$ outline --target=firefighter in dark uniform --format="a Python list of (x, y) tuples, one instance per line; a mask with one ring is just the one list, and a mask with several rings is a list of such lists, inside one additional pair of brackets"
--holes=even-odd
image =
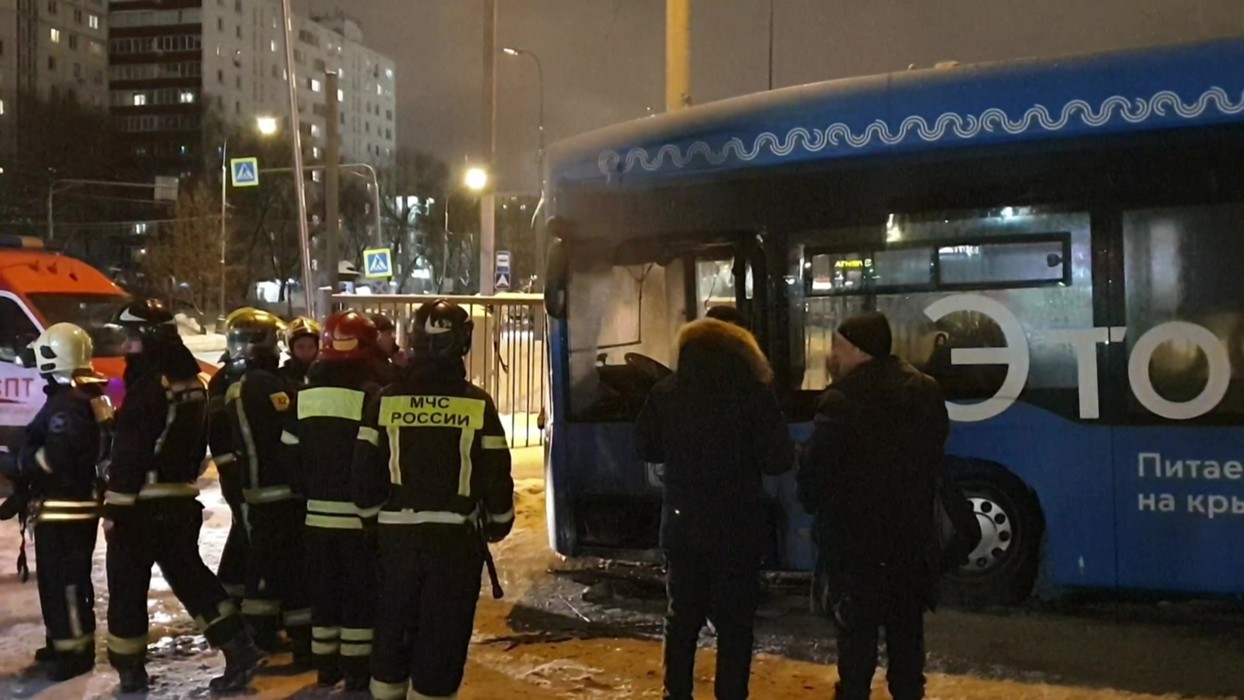
[(59, 323), (47, 328), (31, 346), (32, 364), (46, 380), (47, 401), (25, 432), (25, 441), (13, 472), (4, 474), (19, 485), (18, 499), (43, 499), (35, 510), (35, 544), (38, 588), (48, 644), (35, 658), (47, 663), (48, 678), (58, 682), (92, 671), (95, 660), (95, 625), (92, 565), (102, 496), (100, 472), (112, 443), (113, 408), (103, 389), (107, 380), (92, 370), (93, 341), (85, 331), (73, 324)]
[(359, 431), (353, 471), (355, 504), (363, 511), (380, 507), (377, 527), (381, 582), (372, 665), (371, 693), (377, 700), (455, 697), (462, 681), (488, 542), (498, 542), (510, 532), (514, 517), (510, 455), (500, 419), (490, 395), (467, 381), (463, 358), (469, 348), (473, 322), (464, 310), (448, 301), (438, 300), (423, 305), (412, 320), (413, 360), (397, 380), (370, 403)]
[(303, 387), (307, 382), (308, 371), (317, 358), (320, 346), (321, 326), (314, 320), (305, 316), (296, 318), (286, 327), (285, 336), (286, 346), (290, 356), (281, 368), (280, 375), (296, 387)]
[(373, 353), (382, 385), (390, 384), (397, 378), (401, 365), (405, 363), (405, 356), (397, 342), (397, 330), (393, 321), (383, 314), (373, 314), (370, 318), (378, 332), (378, 339)]
[(310, 665), (311, 617), (303, 580), (303, 525), (306, 504), (294, 488), (295, 474), (289, 473), (281, 456), (281, 442), (294, 405), (295, 387), (278, 375), (278, 339), (283, 329), (281, 319), (267, 312), (254, 310), (236, 316), (225, 329), (229, 355), (246, 366), (238, 380), (230, 385), (225, 400), (243, 484), (243, 494), (250, 535), (247, 579), (242, 611), (259, 647), (273, 652), (278, 644), (279, 629), (283, 626), (294, 645), (295, 664), (301, 666)]
[(298, 391), (296, 420), (283, 440), (291, 470), (299, 475), (300, 489), (307, 499), (306, 531), (307, 580), (311, 595), (313, 651), (320, 686), (333, 686), (344, 677), (347, 691), (366, 691), (369, 681), (376, 589), (374, 538), (364, 531), (362, 517), (374, 520), (377, 509), (361, 514), (352, 501), (350, 465), (365, 405), (380, 392), (372, 358), (378, 333), (370, 319), (351, 310), (336, 313), (326, 321), (318, 362), (312, 367), (309, 385)]
[(126, 399), (117, 414), (105, 499), (104, 526), (108, 539), (107, 555), (109, 659), (120, 675), (120, 692), (141, 692), (149, 686), (145, 663), (148, 628), (148, 597), (152, 565), (158, 564), (173, 591), (203, 631), (209, 643), (225, 652), (226, 672), (210, 682), (214, 692), (244, 690), (263, 657), (251, 641), (233, 603), (199, 555), (198, 539), (203, 519), (196, 483), (206, 451), (205, 428), (207, 392), (196, 360), (180, 339), (173, 316), (157, 300), (139, 300), (124, 306), (113, 322), (126, 331)]
[[(245, 368), (245, 361), (235, 361), (226, 351), (220, 359), (222, 367), (210, 380), (208, 386), (208, 446), (215, 464), (223, 496), (231, 511), (231, 526), (217, 570), (219, 580), (235, 603), (240, 606), (244, 598), (249, 540), (246, 508), (242, 493), (242, 477), (226, 409), (226, 395), (229, 386), (238, 379)], [(254, 311), (250, 306), (232, 311), (226, 319), (225, 327), (239, 315)]]

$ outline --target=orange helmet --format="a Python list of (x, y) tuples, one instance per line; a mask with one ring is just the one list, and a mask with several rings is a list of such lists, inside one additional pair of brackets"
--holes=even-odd
[(321, 339), (320, 360), (327, 361), (367, 359), (373, 356), (378, 334), (375, 324), (369, 318), (352, 310), (346, 310), (330, 316), (326, 321)]

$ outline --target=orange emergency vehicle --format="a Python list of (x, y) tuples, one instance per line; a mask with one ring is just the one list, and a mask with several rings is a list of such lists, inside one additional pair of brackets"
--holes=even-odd
[[(118, 403), (123, 393), (122, 376), (125, 364), (122, 349), (124, 337), (117, 328), (108, 325), (114, 314), (128, 298), (127, 294), (99, 271), (84, 262), (44, 247), (40, 239), (0, 235), (0, 352), (9, 355), (24, 348), (47, 327), (57, 322), (69, 322), (84, 328), (93, 338), (96, 370), (110, 378), (108, 392)], [(14, 362), (0, 362), (0, 451), (13, 450), (20, 442), (24, 429), (44, 403), (43, 382), (35, 369), (22, 367)]]

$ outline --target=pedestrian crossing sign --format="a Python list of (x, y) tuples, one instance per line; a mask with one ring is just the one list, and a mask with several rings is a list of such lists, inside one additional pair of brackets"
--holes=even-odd
[(254, 157), (247, 158), (234, 158), (230, 160), (230, 167), (232, 183), (233, 187), (251, 187), (259, 185), (259, 172), (258, 159)]
[(364, 273), (366, 277), (373, 278), (392, 277), (392, 273), (391, 252), (389, 248), (380, 248), (378, 249), (369, 249), (364, 251)]

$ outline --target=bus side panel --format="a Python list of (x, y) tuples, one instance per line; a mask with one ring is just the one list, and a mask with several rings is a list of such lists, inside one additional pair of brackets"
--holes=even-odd
[(954, 423), (946, 454), (996, 463), (1011, 471), (1032, 488), (1042, 508), (1046, 528), (1044, 551), (1045, 578), (1051, 586), (1113, 588), (1116, 584), (1116, 566), (1111, 437), (1110, 428), (1075, 423), (1050, 412), (1019, 401), (999, 417), (980, 423)]
[(1129, 588), (1182, 592), (1244, 594), (1244, 465), (1244, 431), (1238, 428), (1145, 426), (1115, 428), (1115, 439), (1120, 585)]
[(574, 533), (571, 519), (567, 485), (570, 466), (566, 425), (563, 417), (566, 413), (565, 393), (559, 389), (569, 384), (566, 353), (566, 322), (549, 317), (548, 340), (549, 365), (551, 374), (550, 391), (551, 406), (546, 419), (548, 423), (545, 474), (546, 518), (550, 547), (559, 554), (572, 557), (575, 553)]

